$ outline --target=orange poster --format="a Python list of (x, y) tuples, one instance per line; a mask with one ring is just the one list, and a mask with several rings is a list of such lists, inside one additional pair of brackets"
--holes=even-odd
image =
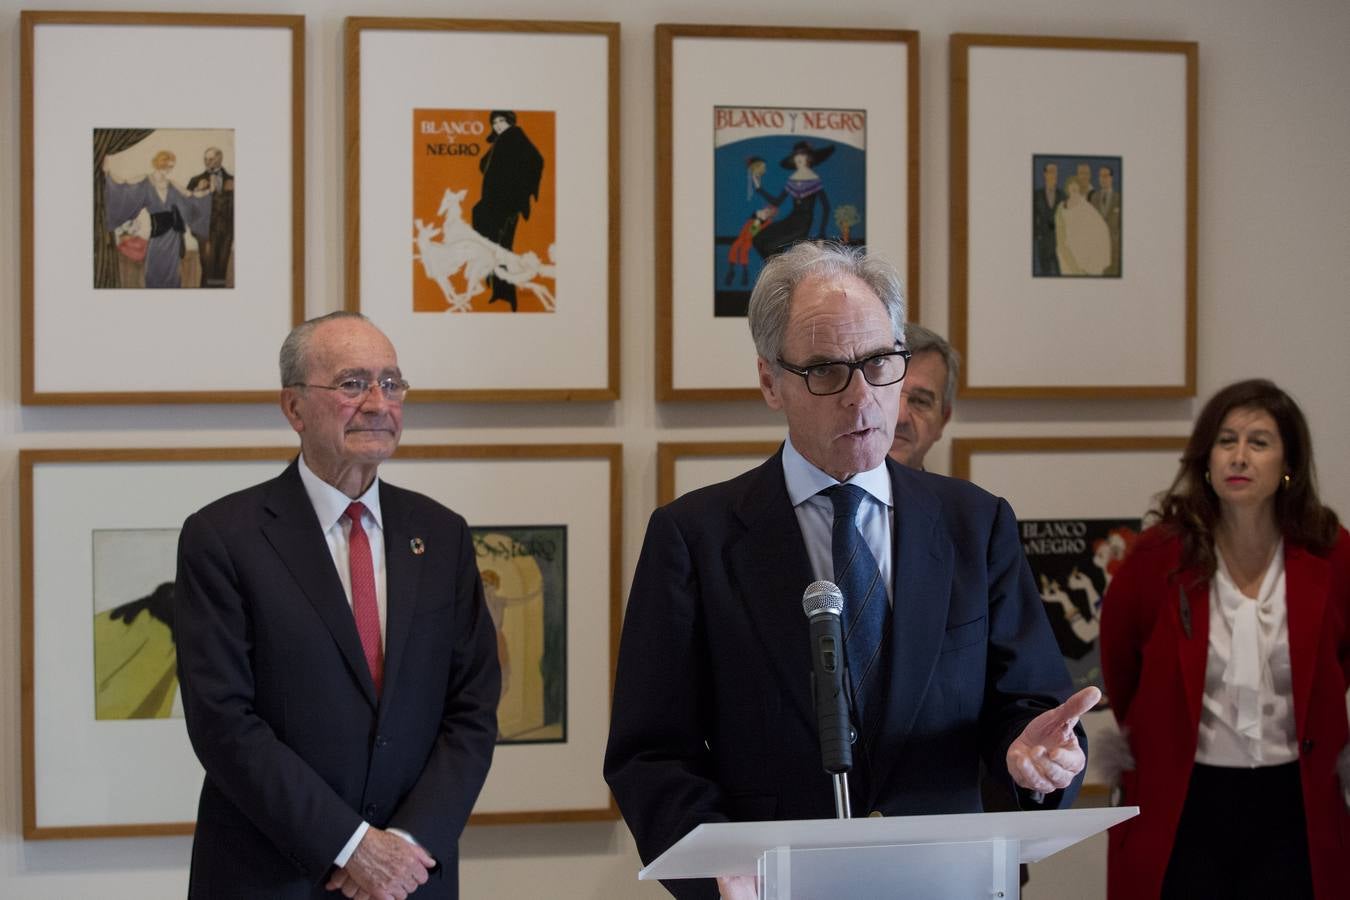
[(551, 111), (414, 109), (413, 114), (413, 311), (418, 312), (553, 312), (556, 308), (555, 112)]

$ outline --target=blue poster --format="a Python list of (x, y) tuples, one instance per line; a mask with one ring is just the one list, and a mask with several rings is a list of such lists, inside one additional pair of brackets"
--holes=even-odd
[(855, 110), (760, 107), (714, 107), (714, 316), (724, 317), (746, 316), (751, 289), (765, 260), (800, 241), (827, 239), (857, 246), (866, 245), (866, 111)]

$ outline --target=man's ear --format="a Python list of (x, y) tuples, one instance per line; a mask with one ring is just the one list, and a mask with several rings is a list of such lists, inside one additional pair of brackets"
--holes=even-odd
[(304, 428), (302, 415), (299, 406), (300, 390), (288, 387), (282, 389), (279, 400), (281, 410), (295, 432), (302, 433)]
[(760, 356), (757, 360), (757, 366), (760, 388), (767, 406), (771, 409), (778, 410), (782, 408), (782, 401), (779, 393), (776, 366)]

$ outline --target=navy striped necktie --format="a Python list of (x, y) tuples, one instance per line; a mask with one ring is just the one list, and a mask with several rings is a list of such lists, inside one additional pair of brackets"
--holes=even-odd
[(844, 597), (843, 619), (846, 656), (859, 731), (868, 736), (883, 700), (890, 675), (888, 640), (890, 609), (886, 590), (875, 558), (857, 524), (858, 512), (867, 495), (865, 490), (853, 484), (838, 484), (824, 491), (833, 504), (832, 545), (834, 580)]

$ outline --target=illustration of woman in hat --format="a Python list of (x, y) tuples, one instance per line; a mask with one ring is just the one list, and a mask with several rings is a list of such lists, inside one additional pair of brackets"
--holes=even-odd
[[(773, 206), (781, 208), (787, 199), (791, 198), (791, 209), (788, 215), (761, 228), (753, 239), (754, 248), (766, 259), (811, 236), (813, 222), (819, 222), (815, 239), (825, 239), (830, 207), (822, 179), (813, 169), (831, 156), (835, 148), (831, 143), (814, 148), (808, 141), (802, 140), (795, 144), (790, 154), (780, 161), (780, 166), (790, 172), (782, 192), (775, 197), (757, 184), (756, 191)], [(820, 205), (820, 214), (816, 215), (816, 206)]]

